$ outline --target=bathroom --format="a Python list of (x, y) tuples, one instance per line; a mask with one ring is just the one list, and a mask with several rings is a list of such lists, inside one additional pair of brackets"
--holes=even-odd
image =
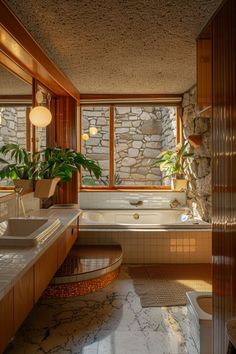
[[(79, 12), (73, 0), (67, 3), (30, 0), (19, 5), (15, 0), (0, 1), (0, 210), (0, 353), (9, 354), (24, 353), (139, 354), (215, 354), (234, 353), (235, 340), (234, 249), (234, 111), (233, 84), (229, 72), (235, 70), (235, 52), (234, 33), (234, 0), (214, 0), (207, 4), (197, 0), (190, 5), (160, 2), (150, 7), (142, 2), (114, 3), (107, 12), (108, 2), (82, 2)], [(132, 17), (122, 18), (124, 13), (140, 17), (139, 29), (132, 21)], [(105, 16), (97, 17), (98, 12), (105, 12), (118, 31), (112, 30)], [(142, 35), (148, 27), (149, 42), (143, 41)], [(131, 33), (122, 36), (127, 23)], [(228, 50), (227, 65), (223, 54)], [(63, 42), (61, 33), (70, 39)], [(149, 60), (146, 51), (153, 53)], [(133, 44), (133, 30), (137, 49)], [(156, 21), (149, 21), (151, 14)]]

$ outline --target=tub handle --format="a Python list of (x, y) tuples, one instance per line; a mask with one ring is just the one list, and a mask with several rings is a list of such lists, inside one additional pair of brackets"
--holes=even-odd
[(130, 205), (138, 207), (139, 206), (143, 205), (143, 201), (139, 200), (137, 201), (129, 201), (129, 203)]

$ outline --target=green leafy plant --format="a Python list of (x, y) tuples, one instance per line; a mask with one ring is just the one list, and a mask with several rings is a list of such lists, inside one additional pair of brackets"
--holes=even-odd
[(168, 178), (173, 176), (181, 178), (181, 177), (184, 178), (185, 170), (187, 159), (192, 159), (198, 157), (198, 156), (191, 152), (189, 152), (190, 146), (188, 141), (183, 144), (183, 145), (179, 144), (176, 146), (176, 150), (168, 150), (161, 152), (158, 156), (157, 160), (154, 161), (153, 166), (158, 166), (163, 173), (164, 171), (164, 177), (162, 178)]
[(101, 168), (95, 161), (88, 159), (83, 155), (71, 149), (64, 149), (59, 146), (54, 148), (47, 148), (39, 152), (32, 154), (17, 144), (7, 144), (0, 148), (0, 152), (4, 157), (6, 156), (14, 162), (7, 162), (5, 159), (1, 158), (0, 163), (4, 165), (0, 172), (0, 179), (9, 178), (13, 180), (18, 179), (33, 179), (37, 180), (46, 179), (51, 179), (55, 177), (60, 177), (61, 180), (65, 182), (69, 181), (72, 177), (74, 171), (80, 171), (81, 167), (87, 170), (97, 178), (101, 177)]
[(71, 179), (74, 171), (80, 171), (81, 167), (89, 171), (89, 173), (94, 175), (97, 179), (101, 176), (101, 167), (93, 160), (88, 159), (82, 154), (71, 149), (67, 148), (64, 149), (59, 146), (53, 148), (49, 147), (42, 151), (35, 153), (34, 156), (38, 162), (36, 167), (35, 174), (35, 179), (51, 179), (55, 177), (60, 177), (61, 181), (67, 182)]
[(5, 157), (7, 156), (12, 162), (8, 162), (6, 159), (0, 158), (0, 163), (4, 165), (0, 172), (0, 180), (5, 178), (13, 180), (20, 179), (33, 179), (34, 174), (35, 170), (35, 163), (32, 159), (31, 153), (28, 152), (23, 148), (17, 144), (6, 144), (0, 148), (0, 153)]

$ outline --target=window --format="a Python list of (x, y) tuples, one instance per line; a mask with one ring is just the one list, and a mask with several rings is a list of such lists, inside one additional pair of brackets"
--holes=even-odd
[[(81, 116), (82, 126), (82, 153), (88, 157), (99, 162), (104, 171), (99, 181), (90, 176), (86, 171), (82, 171), (82, 188), (91, 187), (118, 189), (119, 188), (168, 188), (170, 181), (163, 178), (160, 168), (152, 166), (159, 153), (167, 149), (174, 149), (180, 137), (178, 115), (178, 109), (174, 106), (153, 105), (142, 104), (144, 105), (120, 105), (100, 106), (96, 105), (82, 106)], [(95, 135), (90, 134), (91, 128), (96, 128), (97, 131)]]

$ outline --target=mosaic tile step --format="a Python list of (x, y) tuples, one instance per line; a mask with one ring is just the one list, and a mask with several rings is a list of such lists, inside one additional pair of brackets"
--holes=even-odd
[(45, 296), (50, 297), (71, 297), (84, 295), (98, 290), (105, 287), (117, 278), (122, 260), (122, 248), (118, 245), (113, 245), (111, 246), (105, 245), (103, 246), (74, 246), (64, 262), (59, 269), (45, 292)]

